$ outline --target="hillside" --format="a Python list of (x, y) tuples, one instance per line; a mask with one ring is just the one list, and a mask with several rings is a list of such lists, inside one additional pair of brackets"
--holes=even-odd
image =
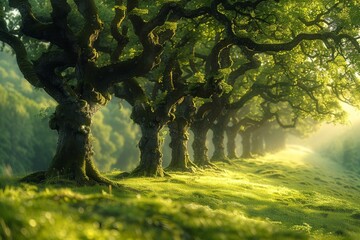
[[(0, 239), (7, 239), (278, 239), (360, 239), (360, 176), (346, 170), (336, 164), (308, 150), (295, 146), (290, 146), (286, 151), (255, 159), (235, 160), (233, 165), (218, 164), (225, 170), (220, 171), (210, 170), (199, 172), (195, 174), (185, 173), (172, 173), (172, 178), (138, 178), (121, 180), (124, 189), (110, 189), (104, 186), (80, 187), (69, 185), (39, 185), (18, 184), (12, 179), (2, 179), (0, 195)], [(112, 172), (109, 176), (115, 176), (119, 172)]]

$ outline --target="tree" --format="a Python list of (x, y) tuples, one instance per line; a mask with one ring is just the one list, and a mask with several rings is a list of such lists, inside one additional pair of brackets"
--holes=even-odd
[[(187, 44), (188, 48), (179, 60), (181, 64), (184, 73), (183, 80), (188, 83), (184, 94), (185, 100), (176, 106), (175, 119), (169, 125), (170, 135), (171, 139), (170, 146), (172, 149), (172, 158), (168, 169), (178, 171), (188, 171), (192, 172), (197, 169), (197, 165), (193, 162), (190, 159), (187, 147), (190, 126), (194, 123), (194, 117), (199, 115), (202, 104), (215, 94), (223, 91), (220, 81), (215, 74), (209, 74), (211, 68), (209, 63), (219, 61), (216, 53), (219, 49), (216, 44), (219, 38), (218, 30), (216, 23), (211, 19), (205, 19), (196, 24), (196, 28), (197, 36), (191, 36), (191, 44)], [(195, 135), (195, 145), (198, 138), (199, 135)], [(207, 41), (202, 40), (207, 39)]]
[[(9, 0), (9, 6), (18, 10), (21, 16), (21, 29), (17, 32), (17, 25), (14, 26), (4, 19), (11, 19), (15, 17), (13, 12), (6, 6), (6, 13), (2, 12), (0, 31), (0, 40), (8, 44), (14, 51), (20, 69), (30, 84), (43, 89), (59, 104), (50, 122), (50, 127), (58, 132), (59, 140), (55, 156), (47, 172), (30, 176), (30, 180), (36, 178), (42, 180), (60, 175), (83, 184), (96, 182), (110, 184), (116, 184), (100, 175), (93, 162), (93, 154), (90, 129), (92, 117), (99, 108), (110, 100), (111, 89), (114, 84), (146, 74), (157, 64), (163, 48), (154, 34), (154, 30), (165, 23), (169, 12), (176, 6), (165, 4), (161, 8), (152, 18), (146, 21), (141, 17), (137, 7), (137, 1), (128, 2), (127, 8), (123, 6), (123, 0), (116, 1), (112, 6), (116, 10), (112, 19), (105, 18), (106, 22), (101, 21), (98, 5), (92, 0), (77, 0), (71, 5), (66, 0), (56, 1), (51, 1), (51, 17), (39, 16), (32, 10), (32, 5), (27, 1)], [(131, 40), (141, 44), (141, 51), (133, 57), (125, 48)], [(43, 46), (39, 55), (33, 54), (34, 59), (30, 60), (28, 48), (32, 44)], [(133, 32), (132, 39), (126, 36), (131, 23)], [(124, 21), (126, 17), (130, 18), (130, 23)], [(80, 33), (75, 32), (80, 29)]]
[[(267, 55), (276, 58), (291, 54), (292, 58), (289, 62), (289, 69), (297, 69), (299, 65), (303, 65), (302, 69), (308, 69), (301, 74), (306, 85), (299, 84), (294, 76), (290, 77), (288, 82), (276, 83), (276, 78), (272, 83), (266, 76), (260, 81), (255, 83), (251, 88), (261, 88), (260, 92), (268, 99), (276, 96), (279, 91), (283, 91), (283, 101), (287, 101), (285, 96), (295, 97), (296, 92), (298, 101), (302, 95), (310, 98), (307, 104), (308, 109), (302, 108), (300, 104), (293, 105), (294, 97), (292, 101), (292, 107), (309, 113), (313, 108), (309, 105), (315, 102), (317, 107), (317, 114), (336, 118), (340, 116), (342, 110), (337, 110), (338, 102), (328, 99), (322, 103), (322, 107), (319, 107), (320, 101), (314, 97), (312, 92), (325, 94), (357, 105), (358, 98), (350, 96), (350, 92), (356, 88), (354, 72), (358, 70), (357, 57), (360, 49), (356, 37), (356, 29), (358, 24), (353, 15), (346, 19), (343, 13), (348, 9), (353, 7), (358, 8), (358, 3), (349, 2), (328, 4), (322, 5), (318, 2), (307, 2), (308, 5), (302, 4), (302, 8), (291, 8), (295, 2), (291, 1), (284, 2), (276, 1), (236, 2), (232, 3), (225, 0), (218, 0), (211, 3), (212, 15), (224, 26), (223, 47), (236, 46), (241, 50), (240, 54), (250, 53), (260, 56), (263, 63), (268, 63)], [(336, 73), (336, 77), (327, 75), (326, 79), (331, 81), (332, 92), (328, 90), (319, 77), (310, 76), (317, 74), (325, 59), (333, 63), (341, 62), (345, 70), (337, 71), (329, 67), (327, 74)], [(310, 6), (315, 6), (319, 10), (312, 14), (314, 16), (306, 16), (306, 10)], [(354, 83), (346, 83), (342, 80), (347, 73)], [(216, 133), (216, 142), (221, 142), (221, 136)], [(350, 20), (355, 27), (346, 28)], [(295, 15), (288, 14), (288, 10), (296, 11)], [(312, 22), (303, 18), (314, 18)], [(273, 90), (266, 90), (271, 84)], [(294, 91), (295, 87), (302, 90)], [(345, 59), (349, 64), (343, 64)], [(219, 147), (221, 153), (224, 147)], [(209, 106), (215, 104), (214, 100)], [(217, 152), (220, 157), (224, 155)], [(278, 31), (282, 28), (286, 31)], [(223, 114), (221, 110), (216, 112)], [(219, 105), (226, 106), (226, 103)], [(349, 87), (344, 88), (345, 84)]]
[[(187, 165), (190, 164), (186, 155), (186, 144), (187, 138), (185, 130), (189, 117), (180, 116), (176, 119), (174, 114), (176, 107), (183, 108), (192, 109), (192, 99), (187, 97), (206, 96), (210, 96), (215, 90), (217, 86), (215, 77), (211, 77), (204, 82), (192, 78), (191, 71), (189, 75), (188, 57), (194, 55), (192, 50), (201, 37), (193, 37), (191, 32), (184, 30), (189, 28), (195, 31), (199, 29), (200, 24), (195, 20), (201, 19), (209, 14), (208, 10), (201, 7), (196, 7), (193, 9), (187, 10), (179, 9), (168, 17), (172, 21), (169, 23), (178, 27), (173, 29), (173, 33), (166, 33), (171, 40), (166, 51), (162, 56), (164, 58), (157, 72), (152, 72), (144, 78), (138, 79), (134, 79), (130, 82), (117, 86), (115, 94), (117, 97), (126, 99), (133, 107), (132, 118), (141, 128), (142, 135), (139, 145), (141, 154), (139, 166), (135, 170), (131, 172), (130, 176), (165, 176), (162, 166), (162, 154), (160, 150), (161, 139), (159, 137), (159, 132), (168, 123), (174, 121), (171, 125), (171, 130), (172, 136), (177, 135), (181, 141), (178, 146), (182, 146), (182, 149), (177, 149), (172, 143), (172, 150), (181, 154), (178, 159), (173, 159), (170, 168), (179, 170), (180, 164), (183, 170), (188, 170)], [(193, 64), (190, 58), (189, 66)], [(186, 106), (180, 104), (191, 104)], [(175, 157), (175, 153), (171, 156)]]
[[(174, 112), (176, 107), (183, 102), (188, 94), (197, 92), (199, 88), (192, 86), (191, 91), (189, 85), (184, 80), (181, 65), (178, 59), (179, 50), (189, 40), (185, 37), (179, 41), (176, 50), (170, 54), (164, 62), (163, 67), (159, 68), (163, 73), (150, 76), (146, 79), (134, 79), (116, 87), (115, 95), (120, 98), (126, 99), (133, 107), (131, 118), (140, 126), (142, 136), (139, 142), (140, 154), (140, 164), (129, 174), (132, 176), (164, 176), (165, 173), (162, 167), (162, 154), (160, 150), (161, 142), (159, 134), (161, 129), (175, 118)], [(179, 121), (182, 116), (178, 116)], [(189, 104), (189, 101), (184, 102)]]
[(190, 126), (195, 110), (192, 96), (186, 96), (183, 101), (176, 107), (175, 116), (174, 120), (168, 124), (170, 132), (171, 141), (169, 145), (172, 150), (171, 154), (171, 161), (166, 170), (185, 171), (194, 172), (197, 167), (190, 159), (189, 152), (188, 154), (187, 146), (189, 138), (189, 130)]
[[(358, 105), (357, 77), (360, 48), (357, 37), (360, 23), (358, 19), (359, 2), (347, 0), (340, 2), (333, 0), (303, 1), (299, 4), (296, 0), (282, 1), (277, 0), (239, 1), (217, 0), (203, 2), (199, 1), (159, 2), (152, 4), (142, 1), (128, 1), (116, 0), (114, 4), (108, 1), (76, 0), (71, 4), (64, 0), (47, 2), (42, 5), (52, 8), (50, 16), (34, 7), (26, 0), (9, 0), (9, 5), (18, 10), (19, 14), (7, 7), (2, 9), (0, 27), (0, 40), (8, 44), (15, 52), (18, 64), (26, 79), (34, 86), (44, 89), (58, 104), (49, 126), (58, 131), (59, 139), (56, 154), (47, 173), (40, 175), (41, 179), (62, 175), (82, 183), (100, 182), (113, 183), (100, 175), (93, 163), (90, 136), (91, 119), (101, 106), (108, 102), (115, 85), (122, 84), (117, 91), (119, 96), (130, 95), (129, 101), (133, 107), (133, 120), (139, 124), (143, 135), (139, 145), (142, 150), (140, 165), (134, 170), (134, 175), (163, 175), (159, 145), (158, 132), (172, 117), (171, 110), (181, 101), (188, 89), (181, 81), (184, 68), (175, 55), (171, 57), (163, 52), (175, 47), (180, 51), (188, 46), (179, 44), (182, 37), (177, 38), (173, 26), (182, 19), (191, 19), (195, 22), (204, 21), (215, 25), (216, 32), (208, 36), (217, 36), (208, 44), (211, 50), (207, 51), (199, 73), (205, 76), (205, 85), (211, 86), (212, 92), (196, 111), (191, 128), (195, 134), (194, 146), (196, 163), (201, 166), (211, 166), (206, 151), (205, 141), (208, 130), (213, 127), (218, 148), (217, 155), (223, 158), (222, 142), (225, 126), (219, 117), (228, 119), (228, 111), (241, 108), (250, 99), (259, 94), (265, 100), (273, 103), (288, 102), (293, 110), (310, 114), (314, 110), (321, 115), (333, 119), (343, 115), (338, 100)], [(160, 82), (160, 76), (146, 75), (161, 63), (161, 59), (166, 59), (161, 75), (165, 81)], [(266, 77), (267, 69), (279, 70), (274, 78)], [(109, 14), (112, 8), (100, 8), (100, 3), (114, 8), (114, 14)], [(231, 82), (242, 88), (240, 96), (236, 91)], [(159, 90), (149, 95), (148, 86)], [(319, 96), (327, 96), (326, 101), (320, 101)], [(169, 40), (173, 41), (172, 45), (166, 45)], [(164, 97), (153, 97), (160, 93)], [(37, 51), (29, 51), (34, 46)], [(194, 92), (187, 95), (197, 96)], [(208, 16), (205, 20), (199, 16)], [(260, 61), (264, 68), (260, 70)], [(82, 34), (75, 34), (80, 29)], [(301, 100), (305, 96), (308, 101)]]

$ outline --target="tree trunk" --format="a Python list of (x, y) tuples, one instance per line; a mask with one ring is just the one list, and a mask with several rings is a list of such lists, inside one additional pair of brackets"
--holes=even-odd
[(45, 180), (52, 180), (65, 179), (74, 180), (80, 184), (88, 184), (99, 183), (117, 185), (117, 184), (102, 176), (95, 166), (93, 160), (93, 150), (91, 138), (91, 119), (96, 111), (95, 108), (90, 107), (86, 101), (79, 101), (75, 102), (71, 102), (60, 105), (57, 106), (56, 111), (53, 115), (50, 121), (50, 128), (58, 131), (58, 140), (56, 153), (48, 170), (41, 178), (38, 173), (24, 178), (24, 181)]
[(194, 162), (197, 166), (202, 167), (212, 167), (214, 166), (210, 161), (207, 154), (208, 150), (206, 143), (207, 131), (208, 133), (209, 128), (206, 124), (206, 122), (204, 125), (203, 121), (199, 121), (199, 122), (194, 123), (191, 128), (191, 129), (194, 134), (194, 140), (192, 145), (194, 153)]
[(218, 123), (214, 124), (213, 129), (212, 127), (213, 133), (213, 137), (212, 139), (214, 147), (214, 151), (211, 161), (228, 161), (225, 154), (224, 140), (225, 128), (227, 125), (227, 121), (223, 118), (225, 117), (220, 117), (218, 121)]
[(236, 137), (238, 133), (238, 128), (233, 126), (232, 127), (228, 127), (226, 131), (227, 137), (227, 144), (228, 158), (230, 159), (234, 159), (238, 158), (236, 152)]
[(252, 158), (251, 153), (251, 140), (250, 142), (251, 132), (249, 131), (245, 131), (241, 133), (242, 141), (242, 149), (243, 151), (241, 157), (244, 158)]
[(190, 160), (187, 147), (189, 136), (188, 132), (189, 128), (189, 123), (186, 119), (182, 118), (177, 118), (169, 124), (169, 126), (171, 141), (169, 145), (172, 150), (172, 156), (171, 161), (167, 169), (174, 171), (182, 171), (195, 172), (195, 164)]
[(161, 145), (161, 140), (159, 136), (159, 132), (163, 126), (157, 122), (153, 121), (148, 122), (144, 121), (140, 125), (142, 136), (139, 142), (140, 156), (140, 162), (138, 166), (131, 172), (131, 176), (155, 177), (157, 176), (162, 177), (165, 175), (164, 171), (162, 167), (162, 154), (160, 149)]

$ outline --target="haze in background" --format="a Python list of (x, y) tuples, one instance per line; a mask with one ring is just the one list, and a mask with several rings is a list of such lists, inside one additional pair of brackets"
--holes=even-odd
[(311, 133), (308, 137), (304, 138), (300, 138), (293, 135), (289, 135), (287, 140), (287, 144), (290, 145), (294, 144), (303, 146), (311, 149), (315, 151), (321, 149), (330, 144), (341, 139), (345, 139), (347, 134), (352, 133), (356, 133), (353, 131), (357, 131), (357, 127), (360, 123), (360, 111), (351, 106), (344, 104), (344, 107), (348, 113), (349, 117), (348, 122), (344, 124), (323, 123), (320, 127), (318, 131)]

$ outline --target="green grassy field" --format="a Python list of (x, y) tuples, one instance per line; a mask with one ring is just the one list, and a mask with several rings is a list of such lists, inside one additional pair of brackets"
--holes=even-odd
[[(0, 186), (0, 239), (163, 239), (298, 239), (360, 239), (360, 176), (347, 171), (340, 166), (304, 149), (293, 147), (276, 155), (269, 155), (260, 158), (243, 160), (234, 160), (232, 165), (218, 163), (223, 171), (207, 170), (195, 174), (185, 173), (172, 173), (172, 178), (136, 178), (120, 180), (124, 187), (120, 189), (111, 189), (105, 186), (81, 187), (70, 185), (39, 185), (19, 184), (14, 179), (2, 178)], [(109, 178), (120, 172), (108, 173)]]

